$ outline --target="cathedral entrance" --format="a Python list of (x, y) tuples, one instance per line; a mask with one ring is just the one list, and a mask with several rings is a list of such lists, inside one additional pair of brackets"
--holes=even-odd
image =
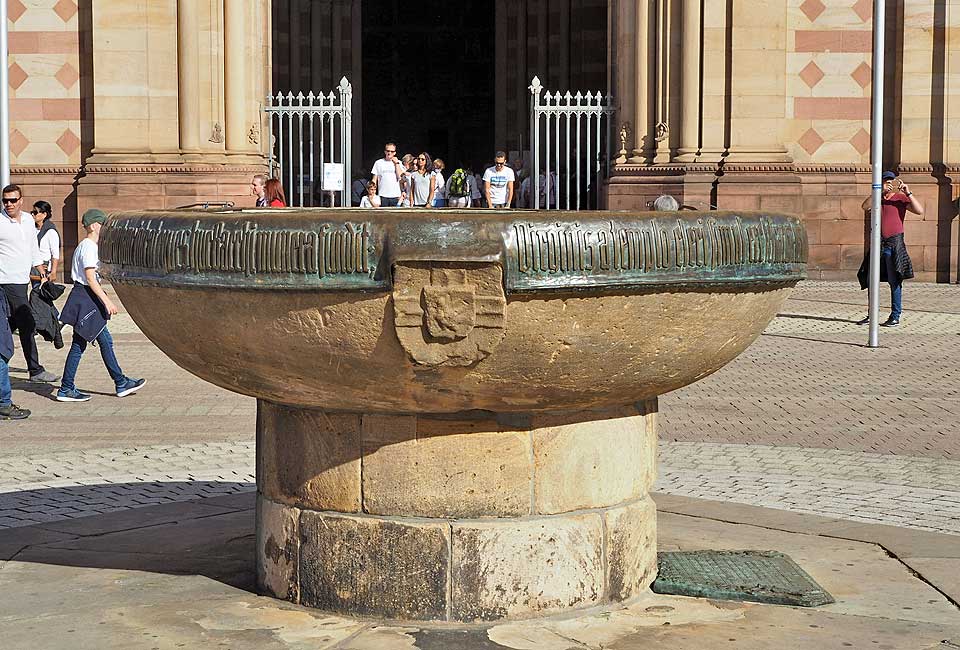
[(610, 8), (608, 0), (515, 0), (497, 3), (477, 0), (406, 2), (399, 0), (272, 0), (272, 92), (330, 92), (345, 75), (353, 85), (352, 155), (355, 171), (367, 172), (387, 141), (396, 141), (400, 153), (426, 151), (454, 166), (460, 163), (482, 166), (500, 148), (517, 157), (530, 148), (530, 82), (537, 75), (546, 88), (557, 91), (611, 91)]
[(405, 0), (365, 0), (363, 4), (362, 53), (364, 151), (361, 160), (380, 157), (383, 142), (394, 141), (399, 152), (418, 153), (422, 151), (445, 158), (448, 165), (473, 164), (477, 168), (492, 157), (495, 117), (495, 78), (497, 67), (506, 64), (503, 52), (496, 49), (493, 4), (485, 2), (432, 2), (412, 3)]

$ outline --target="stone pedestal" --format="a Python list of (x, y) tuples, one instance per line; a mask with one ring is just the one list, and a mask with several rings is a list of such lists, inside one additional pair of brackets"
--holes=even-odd
[(264, 593), (323, 610), (396, 619), (468, 622), (537, 616), (625, 601), (645, 591), (656, 574), (656, 512), (648, 492), (655, 478), (657, 401), (652, 398), (633, 407), (562, 415), (494, 416), (488, 413), (437, 417), (338, 413), (282, 406), (259, 400), (257, 459), (258, 505), (258, 585)]

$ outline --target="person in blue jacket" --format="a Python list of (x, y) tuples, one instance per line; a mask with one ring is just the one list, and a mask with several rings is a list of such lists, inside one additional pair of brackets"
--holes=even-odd
[(61, 314), (61, 321), (74, 327), (72, 344), (67, 356), (60, 388), (55, 399), (65, 402), (82, 402), (91, 399), (91, 395), (79, 391), (74, 384), (77, 369), (88, 342), (95, 342), (99, 346), (103, 363), (115, 384), (117, 397), (123, 397), (138, 391), (145, 383), (145, 379), (134, 379), (126, 376), (121, 369), (115, 355), (112, 338), (107, 327), (107, 320), (119, 310), (102, 289), (97, 271), (99, 265), (98, 248), (99, 233), (106, 220), (106, 214), (101, 210), (94, 208), (83, 213), (82, 222), (87, 234), (74, 252), (71, 273), (74, 285)]

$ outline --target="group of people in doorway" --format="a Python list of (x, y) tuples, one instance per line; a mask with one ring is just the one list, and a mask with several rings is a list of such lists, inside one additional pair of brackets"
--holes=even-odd
[[(99, 266), (98, 245), (100, 229), (106, 221), (106, 213), (96, 208), (85, 211), (81, 219), (86, 234), (73, 253), (71, 276), (74, 285), (61, 311), (54, 304), (66, 288), (56, 282), (61, 255), (61, 238), (52, 220), (53, 208), (47, 201), (35, 201), (28, 217), (23, 207), (23, 191), (19, 185), (11, 184), (2, 188), (2, 213), (0, 217), (0, 283), (4, 296), (0, 303), (0, 420), (23, 420), (32, 412), (13, 403), (9, 364), (14, 352), (13, 331), (17, 332), (31, 382), (44, 383), (60, 382), (60, 387), (52, 397), (61, 402), (86, 402), (92, 396), (76, 388), (75, 382), (80, 360), (89, 343), (97, 344), (104, 364), (115, 386), (117, 397), (123, 397), (135, 393), (145, 384), (145, 380), (132, 378), (124, 374), (117, 360), (107, 322), (118, 310), (102, 287), (97, 270)], [(61, 377), (49, 371), (40, 363), (36, 337), (38, 331), (58, 348), (65, 346), (59, 333), (64, 323), (73, 326), (73, 337)]]
[[(442, 159), (431, 157), (429, 153), (409, 154), (399, 157), (395, 143), (385, 144), (383, 157), (376, 161), (367, 175), (365, 171), (358, 173), (351, 189), (351, 201), (354, 206), (366, 208), (397, 207), (430, 208), (457, 208), (486, 207), (498, 209), (532, 207), (532, 177), (526, 171), (522, 160), (516, 160), (512, 166), (507, 164), (507, 154), (502, 151), (496, 152), (492, 163), (485, 165), (482, 173), (475, 173), (470, 165), (462, 165), (454, 169), (445, 177), (448, 168)], [(541, 206), (546, 207), (548, 193), (551, 199), (549, 207), (556, 207), (559, 192), (556, 173), (552, 171), (548, 177), (542, 170), (538, 179)]]

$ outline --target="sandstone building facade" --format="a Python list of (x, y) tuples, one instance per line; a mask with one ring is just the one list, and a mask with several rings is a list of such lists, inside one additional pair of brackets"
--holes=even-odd
[[(800, 214), (806, 223), (811, 244), (810, 277), (851, 279), (862, 258), (867, 217), (859, 207), (869, 190), (872, 0), (526, 0), (510, 3), (442, 3), (459, 9), (405, 9), (411, 3), (333, 0), (9, 0), (12, 179), (25, 185), (27, 200), (50, 200), (63, 227), (68, 256), (77, 240), (77, 216), (84, 208), (174, 207), (205, 200), (229, 200), (247, 206), (249, 176), (265, 168), (269, 136), (262, 108), (269, 92), (332, 89), (343, 75), (354, 83), (353, 158), (365, 164), (391, 134), (449, 157), (465, 157), (470, 151), (529, 148), (528, 83), (537, 74), (549, 89), (600, 90), (613, 94), (618, 114), (613, 166), (603, 201), (611, 209), (642, 208), (664, 191), (699, 209), (768, 209)], [(898, 169), (928, 208), (922, 219), (911, 216), (906, 233), (920, 280), (956, 281), (960, 262), (957, 218), (960, 184), (960, 0), (890, 0), (887, 16), (884, 127), (886, 165)], [(410, 60), (432, 61), (425, 76), (408, 72)]]

